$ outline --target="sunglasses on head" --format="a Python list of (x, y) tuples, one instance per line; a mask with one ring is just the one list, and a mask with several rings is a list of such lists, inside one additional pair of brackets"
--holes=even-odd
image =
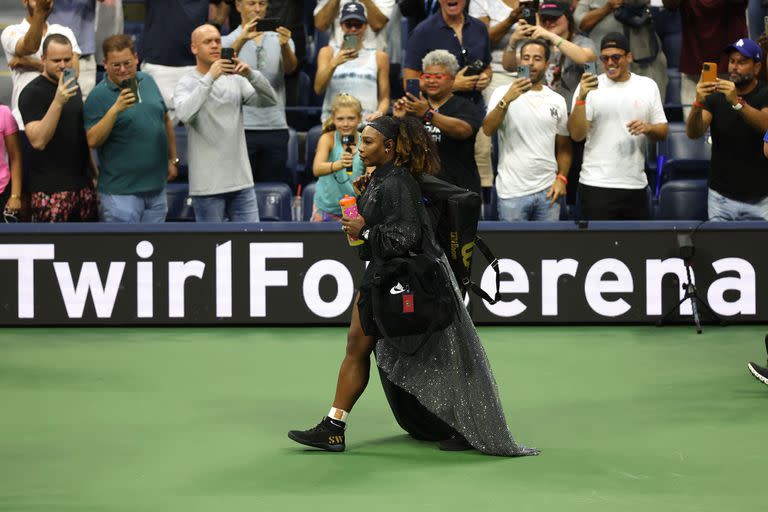
[(450, 78), (451, 75), (444, 73), (422, 73), (419, 77), (423, 80), (429, 80), (433, 79), (438, 80), (443, 80), (449, 78)]
[(613, 54), (611, 55), (601, 55), (600, 58), (601, 62), (605, 64), (611, 61), (615, 64), (617, 64), (622, 58), (626, 56), (626, 54)]

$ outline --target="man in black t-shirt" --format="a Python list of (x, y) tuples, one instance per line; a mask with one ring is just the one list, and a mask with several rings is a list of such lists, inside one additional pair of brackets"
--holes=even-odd
[[(34, 150), (29, 154), (30, 183), (32, 214), (33, 221), (44, 222), (63, 222), (77, 220), (96, 220), (96, 200), (89, 173), (93, 170), (84, 127), (82, 95), (74, 78), (72, 45), (66, 37), (59, 34), (52, 34), (45, 38), (42, 48), (43, 73), (27, 85), (20, 94), (19, 109), (25, 124), (26, 134)], [(65, 78), (65, 70), (72, 70), (72, 77)]]
[(696, 97), (686, 123), (686, 133), (691, 138), (701, 137), (711, 127), (712, 155), (709, 182), (708, 211), (709, 220), (719, 221), (740, 220), (768, 220), (768, 167), (763, 155), (762, 136), (768, 129), (768, 88), (758, 82), (757, 76), (761, 68), (762, 54), (760, 47), (750, 39), (742, 38), (725, 50), (728, 55), (728, 80), (719, 79), (714, 82), (698, 81), (696, 92)]
[(413, 115), (423, 119), (426, 130), (430, 133), (438, 148), (441, 162), (441, 172), (438, 177), (456, 185), (481, 194), (481, 186), (475, 156), (475, 137), (483, 121), (484, 113), (470, 100), (452, 94), (455, 77), (459, 67), (457, 59), (447, 50), (434, 50), (426, 55), (423, 60), (423, 72), (420, 77), (420, 87), (422, 94), (418, 98), (409, 93), (395, 102), (393, 109), (395, 116)]

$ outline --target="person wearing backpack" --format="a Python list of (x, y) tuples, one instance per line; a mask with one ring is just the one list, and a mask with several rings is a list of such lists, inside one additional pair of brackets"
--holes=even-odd
[[(435, 426), (438, 422), (444, 429), (443, 449), (476, 449), (487, 454), (506, 456), (537, 455), (538, 450), (517, 444), (509, 431), (486, 355), (470, 317), (461, 300), (456, 282), (448, 270), (444, 275), (453, 292), (448, 294), (455, 303), (449, 325), (428, 337), (412, 353), (406, 353), (401, 343), (384, 335), (380, 309), (376, 310), (378, 277), (386, 271), (392, 261), (421, 261), (435, 254), (440, 265), (448, 266), (447, 260), (434, 239), (418, 182), (420, 175), (434, 175), (439, 167), (435, 145), (419, 121), (413, 118), (397, 119), (386, 115), (371, 122), (363, 131), (358, 151), (365, 164), (375, 169), (355, 182), (361, 192), (358, 217), (343, 217), (343, 229), (347, 235), (365, 241), (358, 248), (361, 259), (370, 261), (359, 285), (359, 292), (353, 307), (346, 352), (339, 374), (334, 401), (329, 413), (313, 428), (303, 431), (289, 431), (289, 438), (301, 444), (334, 452), (345, 451), (345, 431), (349, 413), (365, 389), (369, 378), (371, 353), (375, 350), (377, 365), (386, 381), (406, 392), (416, 407), (408, 408), (392, 407), (401, 426), (424, 425), (430, 438)], [(407, 287), (397, 282), (385, 295), (401, 296), (403, 316), (421, 307)], [(408, 430), (415, 438), (425, 439), (424, 432)]]

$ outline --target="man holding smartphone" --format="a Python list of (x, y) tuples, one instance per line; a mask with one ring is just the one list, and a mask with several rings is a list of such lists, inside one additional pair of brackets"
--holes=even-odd
[(272, 107), (279, 104), (277, 95), (265, 77), (238, 58), (231, 60), (221, 58), (221, 36), (214, 26), (205, 24), (192, 32), (191, 48), (196, 60), (196, 68), (179, 81), (174, 94), (177, 116), (187, 126), (189, 137), (189, 183), (196, 222), (221, 222), (228, 219), (234, 222), (259, 222), (259, 216), (251, 167), (249, 163), (244, 130), (244, 106), (261, 108)]
[(85, 122), (89, 146), (97, 149), (100, 171), (98, 186), (100, 220), (107, 222), (157, 223), (164, 222), (167, 211), (165, 183), (176, 178), (179, 159), (176, 154), (175, 136), (161, 92), (151, 76), (137, 71), (138, 60), (132, 40), (128, 35), (114, 35), (103, 42), (106, 76), (92, 91), (85, 104)]
[(601, 42), (600, 58), (606, 72), (598, 76), (585, 72), (574, 94), (572, 110), (568, 123), (569, 132), (574, 141), (586, 140), (578, 190), (581, 202), (581, 213), (586, 220), (644, 220), (649, 217), (648, 202), (648, 181), (644, 170), (646, 143), (666, 139), (668, 126), (658, 86), (652, 79), (632, 73), (630, 67), (633, 59), (628, 40), (622, 33), (614, 32), (606, 35)]
[(565, 198), (568, 172), (571, 164), (571, 142), (567, 127), (567, 107), (563, 97), (544, 85), (545, 75), (550, 57), (549, 42), (539, 39), (532, 39), (522, 43), (520, 61), (523, 68), (528, 70), (529, 77), (521, 77), (523, 69), (518, 71), (518, 78), (509, 86), (496, 89), (490, 99), (488, 112), (483, 123), (483, 129), (486, 135), (491, 136), (498, 132), (499, 161), (496, 181), (499, 219), (505, 221), (556, 221), (560, 220), (561, 198)]
[(286, 96), (285, 74), (293, 74), (298, 67), (298, 63), (291, 31), (284, 26), (266, 26), (265, 17), (268, 7), (268, 0), (236, 0), (235, 6), (242, 18), (242, 25), (223, 38), (221, 45), (234, 48), (239, 60), (262, 73), (267, 79), (277, 95), (279, 101), (275, 106), (259, 108), (244, 106), (244, 119), (246, 142), (250, 164), (255, 182), (283, 182), (293, 187), (292, 174), (286, 166), (288, 149), (289, 133), (285, 110)]
[(42, 45), (42, 55), (43, 73), (32, 81), (21, 93), (19, 100), (19, 109), (26, 126), (26, 134), (33, 149), (28, 157), (29, 181), (28, 188), (31, 193), (32, 220), (38, 222), (90, 221), (96, 219), (96, 201), (92, 183), (93, 169), (83, 124), (83, 103), (81, 93), (72, 73), (64, 73), (72, 69), (74, 57), (73, 48), (68, 38), (60, 34), (53, 34), (46, 37)]
[(708, 201), (708, 218), (713, 221), (768, 220), (768, 174), (763, 154), (763, 145), (761, 137), (768, 129), (768, 88), (757, 79), (762, 63), (762, 50), (753, 40), (742, 38), (726, 48), (725, 53), (728, 57), (728, 79), (705, 80), (703, 75), (696, 88), (696, 96), (686, 123), (686, 134), (691, 138), (702, 137), (710, 128), (712, 140), (712, 156), (710, 166)]

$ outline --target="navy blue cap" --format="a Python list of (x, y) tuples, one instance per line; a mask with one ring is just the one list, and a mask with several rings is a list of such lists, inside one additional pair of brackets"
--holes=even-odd
[(743, 55), (757, 62), (762, 62), (762, 51), (758, 44), (752, 40), (747, 38), (742, 38), (729, 46), (724, 50), (727, 54), (733, 51), (737, 51)]
[(343, 22), (349, 20), (357, 20), (362, 22), (367, 23), (364, 6), (360, 3), (356, 2), (349, 2), (344, 4), (341, 11), (340, 21)]

